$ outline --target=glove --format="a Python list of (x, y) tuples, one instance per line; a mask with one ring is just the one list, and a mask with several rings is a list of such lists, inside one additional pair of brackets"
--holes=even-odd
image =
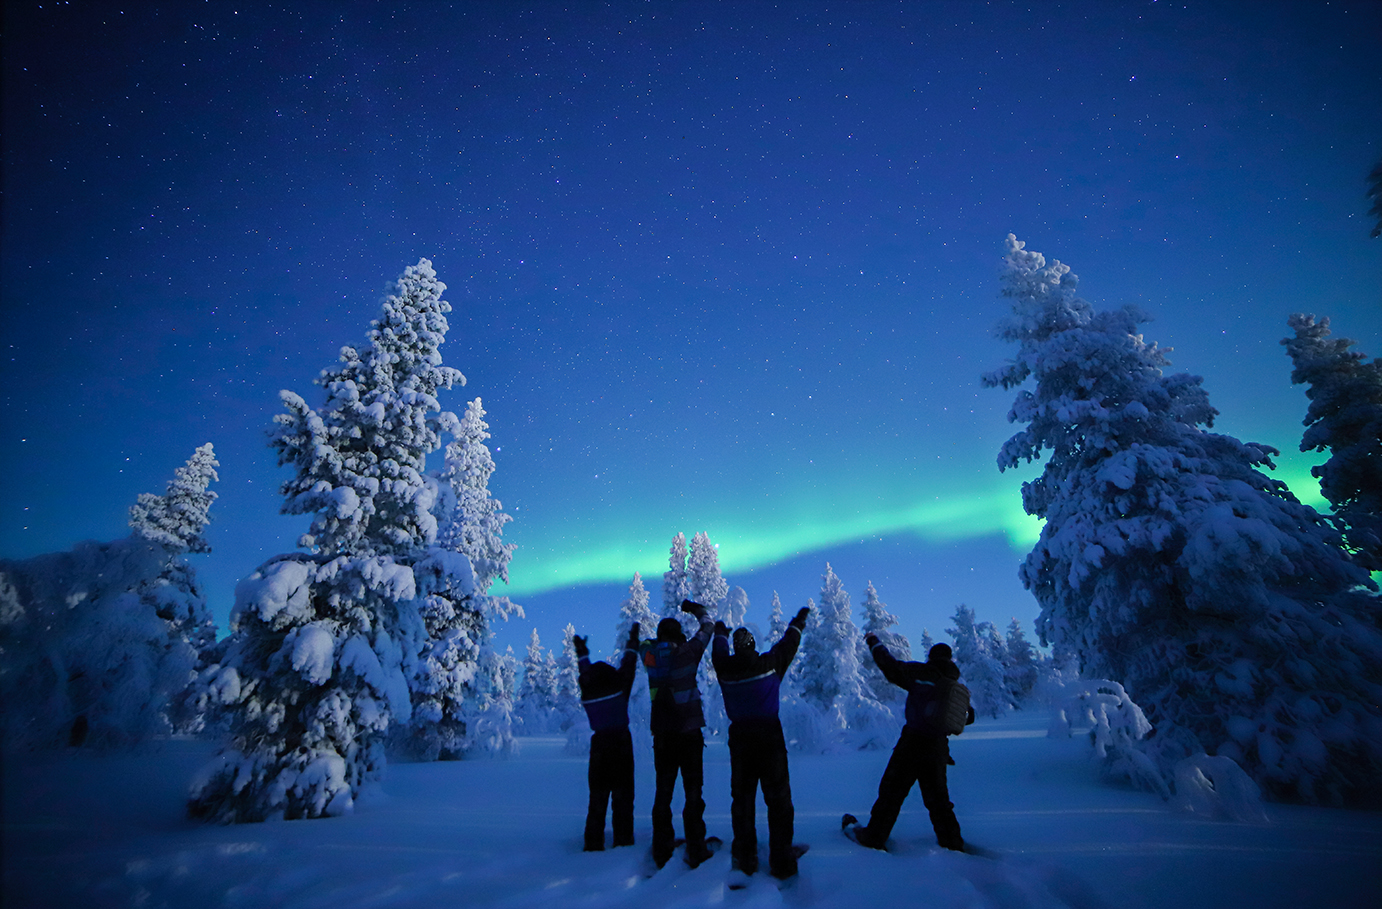
[(640, 638), (640, 623), (634, 622), (630, 627), (628, 639), (628, 646), (637, 648)]
[(727, 637), (729, 634), (729, 627), (722, 621), (716, 621), (713, 634)]
[(680, 606), (681, 610), (693, 615), (699, 620), (703, 620), (708, 616), (705, 607), (688, 599), (684, 599)]
[(576, 635), (573, 638), (574, 651), (578, 658), (587, 657), (589, 653), (587, 643), (588, 637)]
[(867, 646), (871, 649), (878, 644), (880, 640), (876, 634), (869, 633), (866, 634), (864, 639)]
[(789, 624), (794, 625), (800, 630), (804, 630), (805, 625), (810, 612), (810, 607), (802, 607)]

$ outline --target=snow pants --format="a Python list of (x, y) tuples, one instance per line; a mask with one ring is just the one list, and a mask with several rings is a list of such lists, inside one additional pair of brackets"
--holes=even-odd
[(879, 784), (878, 797), (873, 806), (868, 826), (859, 832), (861, 842), (879, 848), (886, 842), (914, 782), (919, 786), (939, 844), (946, 849), (963, 850), (963, 842), (960, 827), (948, 795), (947, 770), (950, 756), (947, 739), (943, 736), (924, 735), (904, 727)]
[(756, 829), (756, 812), (757, 790), (761, 786), (768, 817), (770, 874), (781, 879), (797, 873), (797, 859), (792, 850), (794, 815), (790, 785), (786, 744), (781, 724), (776, 718), (760, 720), (741, 720), (730, 724), (728, 739), (731, 762), (731, 814), (733, 831), (732, 856), (736, 867), (750, 875), (758, 869), (758, 847)]
[(682, 816), (687, 855), (699, 855), (705, 851), (706, 826), (703, 819), (705, 804), (702, 796), (704, 739), (700, 731), (654, 734), (653, 743), (656, 788), (652, 812), (653, 838), (652, 852), (654, 861), (661, 868), (670, 858), (676, 846), (671, 807), (677, 775), (681, 775), (685, 803)]
[(588, 772), (589, 802), (584, 834), (584, 850), (589, 851), (603, 851), (606, 807), (610, 803), (614, 847), (634, 845), (633, 820), (634, 794), (634, 759), (631, 735), (628, 727), (592, 733)]

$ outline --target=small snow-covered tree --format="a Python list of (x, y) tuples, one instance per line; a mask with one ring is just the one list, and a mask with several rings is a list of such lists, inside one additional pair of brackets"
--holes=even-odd
[(543, 734), (553, 729), (557, 682), (555, 662), (542, 646), (538, 630), (534, 627), (522, 666), (522, 680), (518, 688), (515, 707), (526, 734)]
[[(658, 618), (649, 606), (649, 597), (640, 575), (636, 572), (630, 586), (628, 595), (621, 605), (610, 662), (617, 666), (626, 644), (631, 626), (636, 621), (640, 627), (640, 637), (645, 640), (655, 635)], [(651, 704), (646, 671), (638, 671), (635, 676), (629, 700), (630, 729), (637, 749), (642, 753), (651, 749)]]
[(921, 642), (921, 649), (920, 658), (924, 660), (928, 658), (931, 649), (936, 643), (930, 634), (928, 629), (923, 627)]
[(865, 600), (861, 607), (862, 618), (858, 648), (858, 658), (866, 692), (900, 716), (906, 699), (906, 691), (888, 682), (882, 675), (863, 640), (864, 635), (874, 634), (888, 647), (891, 654), (899, 660), (908, 661), (913, 659), (909, 640), (898, 631), (892, 630), (898, 623), (898, 618), (888, 611), (886, 604), (881, 602), (871, 581), (867, 584)]
[(1023, 485), (1024, 508), (1044, 521), (1041, 537), (1019, 571), (1041, 606), (1038, 628), (1041, 642), (1078, 653), (1083, 675), (1121, 681), (1158, 729), (1153, 741), (1163, 771), (1199, 750), (1232, 757), (1275, 797), (1334, 801), (1361, 790), (1374, 792), (1382, 775), (1382, 725), (1374, 705), (1382, 702), (1382, 645), (1373, 600), (1354, 591), (1371, 580), (1341, 549), (1341, 539), (1326, 520), (1256, 468), (1271, 465), (1272, 448), (1205, 431), (1215, 414), (1197, 376), (1163, 374), (1167, 357), (1136, 330), (1146, 317), (1133, 308), (1098, 312), (1078, 295), (1070, 268), (1030, 251), (1009, 234), (1004, 281), (1013, 312), (998, 323), (998, 336), (1019, 346), (1010, 364), (984, 377), (985, 385), (1016, 389), (1033, 379), (1036, 388), (1020, 390), (1008, 418), (1026, 426), (1003, 445), (998, 461), (1003, 470), (1048, 455), (1041, 477)]
[(1040, 653), (1033, 648), (1024, 633), (1018, 620), (1015, 616), (1009, 624), (1005, 642), (1008, 659), (1005, 665), (1005, 682), (1009, 698), (1017, 707), (1023, 707), (1033, 695), (1038, 682), (1042, 662)]
[(280, 393), (286, 412), (276, 417), (270, 444), (294, 473), (282, 486), (285, 513), (311, 515), (309, 531), (298, 541), (305, 551), (272, 558), (237, 586), (230, 641), (208, 683), (230, 712), (230, 743), (194, 787), (188, 811), (194, 816), (225, 822), (338, 815), (353, 810), (355, 795), (382, 776), (385, 740), (391, 725), (411, 718), (409, 683), (428, 635), (420, 608), (429, 594), (474, 594), (474, 574), (466, 556), (436, 547), (438, 483), (425, 475), (426, 456), (440, 447), (441, 433), (458, 431), (455, 415), (442, 411), (436, 394), (465, 380), (457, 370), (442, 365), (440, 348), (448, 328), (443, 286), (426, 258), (404, 270), (371, 326), (365, 348), (343, 347), (339, 362), (318, 378), (327, 399), (319, 412), (291, 391)]
[(588, 753), (590, 729), (582, 706), (579, 685), (579, 667), (574, 645), (575, 629), (569, 622), (563, 630), (563, 639), (560, 653), (551, 654), (554, 663), (556, 728), (567, 736), (566, 748), (568, 753)]
[(971, 705), (977, 714), (996, 718), (1007, 712), (1011, 705), (1006, 683), (1006, 675), (1001, 653), (995, 653), (995, 642), (1002, 644), (991, 622), (978, 622), (972, 609), (960, 603), (953, 617), (954, 627), (947, 629), (953, 640), (952, 646), (954, 659), (971, 694)]
[(781, 639), (786, 630), (788, 621), (784, 616), (779, 594), (774, 589), (771, 604), (767, 632), (769, 641), (773, 643)]
[(735, 586), (730, 588), (722, 603), (721, 618), (731, 629), (745, 627), (750, 601), (746, 591), (741, 587)]
[(1324, 464), (1312, 467), (1312, 475), (1319, 479), (1322, 494), (1329, 501), (1347, 543), (1360, 563), (1371, 571), (1382, 571), (1382, 360), (1367, 362), (1365, 354), (1350, 350), (1356, 343), (1346, 338), (1330, 339), (1329, 319), (1297, 313), (1287, 320), (1296, 336), (1282, 340), (1294, 365), (1291, 377), (1293, 384), (1307, 384), (1306, 395), (1311, 400), (1304, 422), (1307, 428), (1300, 444), (1300, 451), (1330, 451), (1330, 457)]
[(86, 744), (106, 748), (131, 747), (173, 730), (195, 732), (201, 728), (201, 712), (186, 692), (202, 654), (215, 644), (215, 627), (187, 553), (210, 551), (203, 534), (215, 496), (207, 487), (218, 477), (212, 446), (199, 447), (185, 466), (177, 470), (164, 495), (141, 494), (131, 512), (131, 535), (108, 543), (83, 542), (68, 551), (22, 560), (0, 560), (0, 727), (7, 748), (43, 748)]

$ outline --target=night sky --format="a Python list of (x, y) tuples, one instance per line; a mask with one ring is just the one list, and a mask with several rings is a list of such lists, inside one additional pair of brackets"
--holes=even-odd
[(729, 582), (746, 587), (760, 623), (776, 589), (790, 611), (817, 594), (828, 561), (858, 604), (870, 579), (911, 636), (941, 631), (957, 602), (1000, 624), (1037, 615), (1015, 572), (1038, 529), (1020, 510), (1020, 476), (995, 469), (1013, 393), (981, 389), (978, 378), (1014, 352), (994, 339), (1003, 238), (1010, 232), (1079, 273), (1083, 295), (1100, 308), (1134, 302), (1153, 315), (1146, 337), (1173, 348), (1174, 368), (1203, 375), (1222, 431), (1282, 448), (1279, 473), (1304, 500), (1319, 501), (1298, 446), (1306, 401), (1280, 345), (1289, 312), (1315, 311), (1371, 355), (1382, 354), (1382, 241), (1370, 240), (1366, 176), (1382, 156), (1382, 6), (1374, 2), (807, 3), (7, 3), (4, 22), (3, 373), (0, 377), (0, 556), (20, 557), (125, 534), (128, 505), (163, 486), (200, 443), (213, 442), (221, 464), (209, 555), (193, 559), (223, 625), (237, 580), (296, 541), (307, 520), (279, 516), (281, 470), (265, 442), (282, 388), (321, 403), (312, 381), (345, 344), (361, 344), (390, 281), (422, 256), (432, 260), (454, 309), (444, 357), (470, 380), (443, 402), (453, 412), (483, 398), (497, 470), (490, 487), (514, 519), (510, 592), (530, 613), (500, 638), (518, 644), (535, 624), (550, 643), (566, 620), (603, 636), (635, 571), (642, 571), (657, 606), (671, 536), (709, 531)]

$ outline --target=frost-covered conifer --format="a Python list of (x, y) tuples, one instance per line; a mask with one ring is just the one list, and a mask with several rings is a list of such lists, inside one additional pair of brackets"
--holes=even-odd
[(921, 654), (922, 659), (928, 658), (931, 649), (936, 643), (930, 634), (928, 629), (923, 628), (921, 642)]
[(658, 618), (649, 607), (649, 597), (639, 573), (635, 572), (628, 596), (621, 604), (612, 653), (613, 657), (617, 662), (626, 644), (631, 626), (636, 622), (640, 627), (640, 633), (643, 638), (650, 638), (655, 634)]
[(971, 694), (971, 705), (978, 715), (999, 717), (1011, 707), (1001, 653), (995, 653), (995, 643), (1002, 645), (991, 622), (977, 622), (973, 610), (962, 603), (956, 609), (953, 619), (954, 627), (947, 629), (952, 638), (953, 657)]
[(1382, 570), (1382, 360), (1367, 362), (1364, 353), (1349, 350), (1356, 342), (1343, 338), (1329, 340), (1329, 318), (1315, 319), (1314, 315), (1293, 314), (1288, 321), (1296, 337), (1282, 340), (1293, 362), (1292, 383), (1308, 385), (1306, 393), (1311, 402), (1303, 422), (1308, 427), (1299, 446), (1301, 451), (1330, 451), (1329, 460), (1311, 469), (1342, 528), (1346, 542), (1361, 563), (1371, 571)]
[(1377, 714), (1382, 647), (1374, 606), (1352, 590), (1370, 579), (1346, 554), (1329, 523), (1256, 468), (1271, 465), (1272, 448), (1205, 431), (1215, 414), (1196, 376), (1162, 374), (1168, 359), (1136, 330), (1145, 317), (1133, 308), (1097, 312), (1076, 294), (1070, 268), (1027, 250), (1009, 234), (1005, 291), (1013, 307), (996, 332), (1020, 348), (1011, 364), (984, 377), (985, 385), (1016, 389), (1031, 379), (1036, 387), (1019, 391), (1009, 419), (1027, 425), (1004, 445), (997, 462), (1002, 470), (1049, 454), (1041, 477), (1022, 486), (1025, 511), (1045, 520), (1040, 539), (1021, 567), (1020, 576), (1042, 607), (1037, 627), (1042, 642), (1078, 653), (1083, 675), (1121, 681), (1155, 726), (1162, 770), (1198, 749), (1232, 757), (1277, 798), (1340, 799), (1356, 788), (1375, 788), (1382, 772), (1382, 723)]
[(859, 687), (860, 665), (858, 654), (859, 632), (851, 616), (850, 597), (828, 563), (822, 579), (818, 622), (803, 639), (802, 652), (797, 659), (802, 663), (800, 680), (802, 696), (822, 713), (829, 713), (840, 693)]
[(865, 600), (861, 607), (862, 618), (858, 648), (858, 659), (866, 692), (897, 714), (905, 703), (906, 691), (888, 682), (882, 675), (863, 640), (864, 636), (871, 633), (877, 635), (882, 643), (888, 646), (890, 653), (899, 660), (912, 661), (910, 642), (899, 631), (890, 630), (899, 623), (897, 617), (889, 612), (886, 605), (879, 600), (876, 590), (870, 581), (867, 586)]
[(522, 666), (522, 679), (517, 692), (515, 708), (527, 734), (541, 734), (552, 730), (556, 703), (556, 666), (549, 653), (542, 647), (538, 630), (534, 627)]
[(664, 573), (663, 586), (663, 600), (662, 617), (680, 617), (680, 603), (691, 596), (690, 580), (687, 571), (687, 562), (688, 556), (686, 540), (683, 533), (678, 533), (673, 539), (669, 552), (669, 570)]
[(502, 542), (503, 527), (511, 520), (487, 486), (496, 466), (485, 441), (490, 436), (480, 398), (470, 402), (446, 448), (435, 511), (439, 519), (434, 562), (455, 562), (452, 553), (466, 557), (474, 580), (448, 581), (448, 577), (464, 576), (466, 568), (457, 562), (454, 572), (437, 576), (421, 608), (427, 638), (410, 679), (413, 707), (411, 722), (393, 735), (394, 747), (415, 759), (458, 758), (471, 745), (467, 730), (493, 700), (476, 677), (481, 650), (492, 642), (494, 621), (524, 614), (520, 606), (489, 592), (494, 580), (506, 581), (514, 545)]
[(788, 621), (784, 616), (782, 607), (778, 593), (774, 590), (771, 603), (768, 626), (768, 639), (773, 642), (779, 641), (786, 630)]
[(722, 603), (721, 618), (732, 629), (745, 626), (750, 601), (746, 591), (742, 587), (736, 586), (729, 589)]
[(184, 467), (177, 470), (164, 495), (141, 494), (131, 511), (133, 532), (128, 537), (107, 543), (82, 542), (69, 551), (0, 563), (0, 727), (6, 747), (42, 749), (83, 744), (106, 748), (130, 747), (174, 730), (194, 732), (201, 728), (200, 711), (186, 693), (201, 654), (215, 643), (215, 626), (186, 553), (209, 551), (203, 535), (215, 494), (208, 491), (218, 465), (209, 444), (198, 449)]
[(1026, 638), (1016, 617), (1013, 617), (1008, 628), (1005, 642), (1008, 658), (1005, 665), (1005, 680), (1008, 694), (1014, 704), (1022, 708), (1033, 695), (1038, 681), (1041, 664), (1041, 657)]
[(723, 579), (719, 566), (717, 549), (704, 531), (693, 535), (687, 565), (687, 574), (691, 590), (690, 599), (706, 607), (713, 616), (719, 613), (721, 605), (728, 593), (728, 583)]
[(409, 683), (428, 635), (420, 609), (430, 594), (474, 596), (476, 579), (466, 556), (436, 547), (438, 483), (424, 474), (426, 456), (440, 446), (442, 431), (457, 432), (456, 416), (442, 411), (436, 393), (465, 381), (459, 372), (440, 363), (450, 307), (429, 261), (406, 268), (373, 324), (364, 349), (343, 348), (339, 363), (318, 378), (327, 400), (319, 412), (291, 391), (280, 394), (287, 412), (277, 417), (271, 445), (295, 474), (283, 485), (284, 513), (312, 515), (311, 525), (299, 544), (309, 551), (273, 557), (238, 585), (225, 658), (207, 682), (231, 713), (229, 746), (193, 788), (190, 814), (224, 822), (337, 815), (351, 811), (360, 788), (381, 778), (388, 728), (411, 718)]

